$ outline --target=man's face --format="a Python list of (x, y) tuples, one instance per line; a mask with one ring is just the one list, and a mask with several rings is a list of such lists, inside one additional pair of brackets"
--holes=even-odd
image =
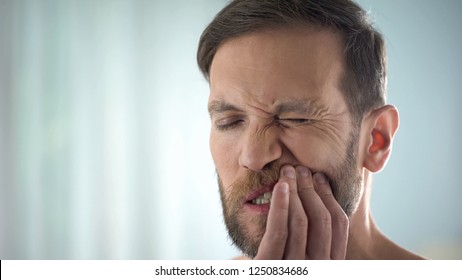
[(211, 150), (219, 178), (219, 183), (226, 225), (233, 240), (246, 254), (254, 255), (264, 233), (272, 188), (278, 179), (280, 166), (284, 164), (308, 166), (312, 173), (321, 172), (327, 176), (334, 194), (348, 216), (357, 208), (361, 194), (361, 175), (356, 160), (356, 153), (358, 145), (358, 128), (352, 124), (348, 109), (340, 88), (340, 81), (344, 60), (340, 36), (328, 30), (305, 28), (298, 28), (260, 31), (232, 39), (223, 43), (217, 51), (212, 64), (210, 74), (211, 91), (209, 101), (209, 109), (212, 121), (210, 141)]

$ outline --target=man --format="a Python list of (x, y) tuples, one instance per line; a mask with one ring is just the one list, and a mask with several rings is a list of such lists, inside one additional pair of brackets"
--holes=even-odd
[(198, 64), (210, 84), (209, 111), (212, 122), (210, 146), (217, 172), (225, 222), (232, 240), (248, 258), (261, 259), (419, 259), (420, 257), (398, 246), (383, 235), (376, 226), (370, 212), (371, 174), (379, 171), (384, 167), (391, 152), (393, 138), (398, 127), (398, 113), (395, 107), (386, 104), (386, 78), (385, 51), (382, 37), (367, 20), (366, 13), (356, 4), (348, 0), (235, 0), (228, 4), (207, 27), (201, 37), (198, 52)]

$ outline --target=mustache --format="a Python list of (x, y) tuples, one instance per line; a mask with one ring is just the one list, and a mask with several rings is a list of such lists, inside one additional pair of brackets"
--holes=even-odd
[(240, 202), (250, 193), (257, 190), (263, 186), (271, 184), (278, 181), (280, 176), (280, 170), (283, 164), (272, 163), (268, 165), (262, 170), (257, 172), (251, 170), (247, 170), (246, 173), (234, 181), (227, 189), (231, 191), (226, 195), (226, 201), (233, 203), (230, 205), (235, 205)]

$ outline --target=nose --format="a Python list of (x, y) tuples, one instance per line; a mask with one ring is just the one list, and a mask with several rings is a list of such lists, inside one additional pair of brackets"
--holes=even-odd
[(282, 156), (282, 148), (276, 133), (271, 131), (267, 131), (265, 132), (256, 132), (248, 133), (241, 144), (242, 146), (239, 161), (240, 166), (253, 171), (259, 171), (263, 170), (265, 166), (274, 161), (278, 159)]

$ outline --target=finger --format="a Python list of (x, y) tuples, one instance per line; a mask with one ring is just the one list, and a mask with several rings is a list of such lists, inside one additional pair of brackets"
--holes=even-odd
[(330, 259), (331, 243), (332, 234), (331, 229), (331, 218), (328, 210), (314, 188), (311, 172), (305, 167), (301, 166), (297, 166), (297, 171), (299, 175), (297, 178), (299, 196), (305, 211), (308, 218), (308, 239), (306, 249), (307, 256), (311, 259)]
[(314, 180), (315, 189), (319, 196), (330, 213), (331, 218), (332, 222), (332, 231), (331, 254), (331, 259), (345, 259), (348, 239), (349, 225), (349, 220), (347, 216), (332, 194), (332, 191), (328, 182), (324, 175), (321, 173), (317, 173), (313, 176)]
[(284, 254), (288, 233), (289, 197), (289, 186), (287, 182), (280, 182), (275, 185), (272, 195), (265, 233), (260, 244), (258, 252), (254, 259), (266, 260), (271, 259), (282, 259)]
[(296, 171), (293, 166), (288, 165), (281, 168), (280, 181), (286, 181), (289, 185), (289, 222), (288, 220), (289, 233), (285, 251), (284, 259), (305, 259), (306, 251), (308, 220), (302, 204), (298, 194), (297, 188)]

